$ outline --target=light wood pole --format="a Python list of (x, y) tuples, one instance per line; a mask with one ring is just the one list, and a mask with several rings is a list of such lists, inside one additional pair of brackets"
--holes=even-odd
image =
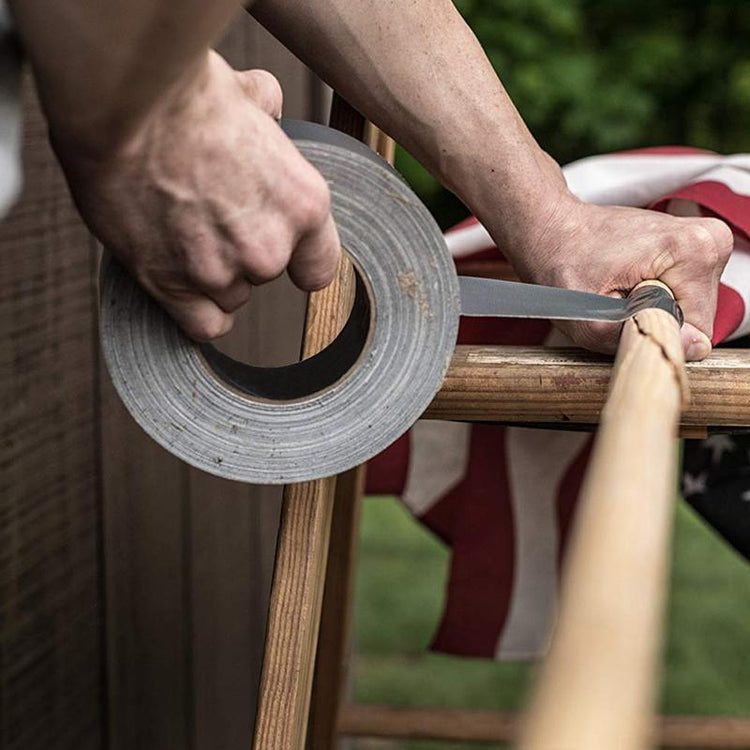
[(579, 503), (578, 513), (565, 567), (559, 618), (549, 655), (545, 663), (522, 731), (521, 750), (632, 750), (649, 747), (657, 685), (657, 665), (661, 642), (661, 624), (667, 588), (668, 562), (675, 493), (676, 452), (675, 437), (681, 409), (688, 397), (678, 323), (666, 311), (651, 309), (638, 314), (624, 325), (608, 396)]

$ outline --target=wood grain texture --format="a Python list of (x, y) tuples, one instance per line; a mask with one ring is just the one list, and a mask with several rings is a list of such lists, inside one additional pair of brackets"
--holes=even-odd
[(338, 476), (337, 482), (322, 611), (310, 715), (308, 749), (313, 750), (328, 750), (336, 746), (338, 713), (346, 697), (348, 667), (351, 650), (351, 636), (357, 542), (361, 505), (364, 489), (366, 466), (362, 465)]
[[(304, 750), (307, 736), (312, 684), (322, 606), (337, 477), (324, 479), (285, 487), (272, 590), (253, 750)], [(351, 264), (343, 254), (332, 285), (321, 291), (311, 294), (308, 303), (302, 350), (302, 358), (314, 355), (334, 339), (348, 316), (353, 296), (354, 276)], [(334, 96), (330, 124), (356, 137), (364, 135), (364, 122), (360, 115), (338, 96)]]
[(651, 746), (649, 734), (658, 685), (657, 665), (661, 644), (662, 614), (666, 599), (677, 452), (674, 439), (682, 403), (687, 401), (678, 323), (662, 310), (646, 310), (624, 324), (609, 392), (581, 493), (564, 567), (559, 615), (549, 655), (546, 659), (525, 721), (520, 746), (524, 750), (548, 750), (553, 747), (583, 750), (634, 750)]
[[(302, 750), (305, 744), (311, 690), (325, 578), (336, 477), (290, 485), (284, 490), (278, 546), (272, 588), (263, 668), (253, 747), (257, 750)], [(340, 329), (345, 308), (339, 299), (348, 294), (353, 278), (351, 266), (343, 255), (337, 277), (328, 288), (310, 295), (302, 356), (311, 356), (329, 343)]]
[[(403, 708), (366, 704), (348, 704), (341, 709), (338, 727), (339, 733), (344, 736), (437, 740), (461, 742), (505, 742), (517, 739), (520, 722), (519, 714), (477, 710), (434, 708)], [(661, 747), (700, 748), (750, 748), (750, 719), (724, 716), (657, 716), (652, 733), (653, 743)]]
[[(516, 347), (512, 346), (458, 346), (441, 389), (425, 413), (424, 418), (485, 421), (575, 424), (590, 425), (598, 423), (612, 373), (612, 359), (573, 348)], [(706, 360), (686, 364), (686, 373), (692, 400), (681, 416), (681, 424), (686, 427), (741, 427), (750, 425), (750, 349), (716, 349)]]
[[(346, 697), (348, 668), (349, 664), (356, 557), (360, 513), (366, 474), (365, 464), (338, 475), (331, 526), (331, 532), (310, 711), (307, 746), (309, 750), (329, 750), (337, 745), (338, 737), (337, 722), (339, 710)], [(362, 136), (366, 144), (392, 165), (395, 157), (395, 142), (371, 123), (366, 121)], [(347, 277), (348, 287), (340, 296), (346, 306), (337, 313), (343, 321), (350, 310), (354, 294), (353, 274)], [(334, 120), (352, 115), (352, 111), (338, 97), (335, 101)], [(359, 122), (345, 120), (349, 127), (359, 133)]]
[(300, 750), (304, 749), (324, 580), (336, 477), (292, 485), (286, 488), (283, 502), (277, 555), (271, 595), (265, 653), (253, 747), (257, 750)]
[(100, 749), (104, 740), (101, 621), (102, 611), (99, 556), (98, 453), (96, 387), (97, 360), (94, 336), (94, 304), (91, 243), (71, 204), (65, 184), (47, 143), (46, 130), (30, 86), (26, 80), (23, 153), (25, 186), (21, 199), (0, 226), (0, 554), (0, 746), (6, 750)]

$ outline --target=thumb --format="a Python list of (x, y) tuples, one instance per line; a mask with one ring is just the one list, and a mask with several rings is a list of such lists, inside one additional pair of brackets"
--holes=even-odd
[(686, 361), (696, 361), (704, 359), (710, 353), (712, 348), (710, 340), (707, 335), (690, 323), (686, 322), (682, 325), (681, 333), (681, 338)]
[(237, 72), (240, 83), (246, 94), (261, 109), (275, 119), (279, 119), (281, 115), (283, 99), (283, 93), (279, 82), (274, 75), (265, 70), (254, 69), (246, 71)]

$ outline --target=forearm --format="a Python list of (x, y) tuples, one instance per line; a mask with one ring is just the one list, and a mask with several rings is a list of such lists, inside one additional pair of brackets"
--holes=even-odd
[(76, 141), (90, 149), (107, 148), (126, 139), (164, 94), (199, 72), (208, 48), (230, 19), (237, 7), (236, 0), (87, 0), (11, 0), (11, 8), (26, 52), (32, 64), (40, 97), (54, 135)]
[(519, 235), (552, 206), (555, 196), (565, 189), (557, 165), (539, 148), (513, 105), (472, 32), (449, 0), (420, 0), (411, 3), (363, 0), (259, 0), (250, 12), (363, 113), (396, 138), (439, 179), (462, 198), (488, 226), (507, 252), (519, 245)]

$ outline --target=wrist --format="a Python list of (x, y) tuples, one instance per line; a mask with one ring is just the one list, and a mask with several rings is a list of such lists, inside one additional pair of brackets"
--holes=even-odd
[(103, 96), (97, 106), (83, 116), (59, 116), (54, 112), (48, 112), (49, 136), (54, 149), (61, 161), (68, 160), (98, 164), (120, 159), (138, 152), (152, 130), (154, 122), (167, 116), (177, 116), (187, 108), (188, 103), (197, 91), (205, 87), (210, 73), (209, 53), (204, 54), (172, 80), (163, 83), (146, 95), (139, 92), (129, 95), (118, 91), (110, 96)]
[(566, 215), (575, 211), (580, 202), (568, 189), (560, 167), (551, 157), (535, 145), (533, 149), (519, 148), (510, 158), (506, 157), (507, 149), (497, 161), (488, 158), (486, 153), (476, 160), (474, 168), (467, 170), (466, 189), (455, 191), (487, 229), (501, 251), (511, 262), (521, 277), (530, 280), (534, 276), (532, 269), (538, 265), (540, 257), (544, 255), (551, 229)]

